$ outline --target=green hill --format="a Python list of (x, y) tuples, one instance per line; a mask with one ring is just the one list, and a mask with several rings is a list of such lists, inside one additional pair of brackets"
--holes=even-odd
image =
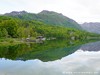
[(13, 17), (18, 18), (24, 20), (37, 20), (43, 22), (47, 24), (59, 26), (69, 27), (72, 28), (81, 29), (81, 27), (78, 23), (71, 19), (65, 16), (60, 13), (58, 13), (51, 11), (44, 10), (42, 11), (41, 12), (37, 14), (31, 13), (29, 13), (25, 11), (19, 11), (21, 12), (14, 11), (10, 13), (7, 13), (4, 15)]

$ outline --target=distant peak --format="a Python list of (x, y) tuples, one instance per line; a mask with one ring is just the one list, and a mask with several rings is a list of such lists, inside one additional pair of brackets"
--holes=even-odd
[(85, 22), (82, 24), (100, 24), (100, 22)]
[(22, 13), (27, 13), (29, 12), (22, 10), (24, 11), (19, 11)]
[(57, 13), (57, 12), (45, 10), (41, 11), (39, 14), (43, 14), (52, 13)]
[(13, 11), (10, 13), (27, 13), (27, 12), (23, 10), (24, 11)]
[(47, 10), (42, 10), (40, 13), (47, 12), (51, 12)]
[(24, 11), (13, 11), (9, 13), (4, 14), (6, 15), (17, 15), (22, 14), (26, 14), (27, 12), (23, 10)]

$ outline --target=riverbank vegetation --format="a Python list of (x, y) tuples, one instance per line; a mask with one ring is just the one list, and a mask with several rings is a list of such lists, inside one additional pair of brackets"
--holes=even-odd
[(62, 39), (75, 40), (79, 39), (82, 40), (87, 39), (91, 37), (100, 37), (100, 35), (92, 33), (87, 32), (82, 30), (76, 30), (78, 29), (64, 27), (56, 26), (48, 25), (38, 21), (32, 20), (28, 21), (15, 18), (13, 18), (6, 16), (0, 16), (0, 44), (3, 44), (8, 42), (9, 43), (15, 43), (13, 42), (17, 43), (21, 43), (22, 39), (24, 39), (29, 38), (34, 39), (38, 36), (42, 36), (46, 38), (51, 38)]

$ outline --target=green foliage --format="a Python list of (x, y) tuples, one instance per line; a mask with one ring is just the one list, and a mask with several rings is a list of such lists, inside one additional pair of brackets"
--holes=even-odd
[(36, 39), (36, 37), (41, 35), (48, 38), (52, 38), (65, 39), (71, 39), (75, 40), (79, 39), (82, 40), (83, 38), (83, 40), (87, 38), (94, 37), (100, 37), (100, 35), (96, 34), (83, 31), (72, 28), (60, 27), (58, 26), (48, 25), (38, 21), (33, 20), (31, 21), (26, 21), (14, 18), (8, 17), (8, 18), (4, 16), (5, 17), (1, 16), (0, 17), (0, 38), (4, 37), (7, 38), (5, 37), (20, 38), (35, 37)]
[(16, 20), (12, 19), (4, 19), (6, 20), (1, 20), (0, 24), (0, 28), (2, 28), (7, 29), (5, 30), (9, 33), (7, 34), (10, 35), (12, 37), (16, 37), (16, 35), (17, 37), (16, 32), (18, 28), (18, 24), (17, 26), (18, 22), (17, 24)]
[(6, 29), (5, 28), (1, 28), (0, 26), (0, 37), (7, 37), (8, 35), (8, 33)]

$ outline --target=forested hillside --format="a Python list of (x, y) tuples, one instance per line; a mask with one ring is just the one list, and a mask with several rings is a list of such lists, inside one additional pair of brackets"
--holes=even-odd
[(100, 35), (90, 33), (83, 31), (78, 30), (76, 29), (63, 27), (48, 25), (38, 21), (33, 20), (27, 21), (25, 21), (20, 19), (4, 16), (0, 16), (0, 38), (7, 38), (11, 37), (12, 38), (23, 38), (32, 37), (36, 38), (38, 36), (43, 36), (48, 38), (50, 37), (54, 37), (60, 39), (62, 38), (65, 39), (63, 38), (68, 39), (84, 39), (88, 37), (89, 36), (98, 36)]
[(41, 12), (37, 14), (33, 13), (29, 13), (25, 11), (19, 11), (21, 12), (15, 11), (14, 11), (10, 13), (7, 13), (4, 15), (9, 16), (21, 19), (22, 20), (37, 20), (45, 23), (51, 25), (58, 26), (62, 26), (70, 28), (68, 27), (72, 28), (79, 29), (81, 29), (81, 27), (78, 23), (71, 19), (65, 16), (60, 13), (58, 13), (51, 11), (44, 10), (42, 11)]

